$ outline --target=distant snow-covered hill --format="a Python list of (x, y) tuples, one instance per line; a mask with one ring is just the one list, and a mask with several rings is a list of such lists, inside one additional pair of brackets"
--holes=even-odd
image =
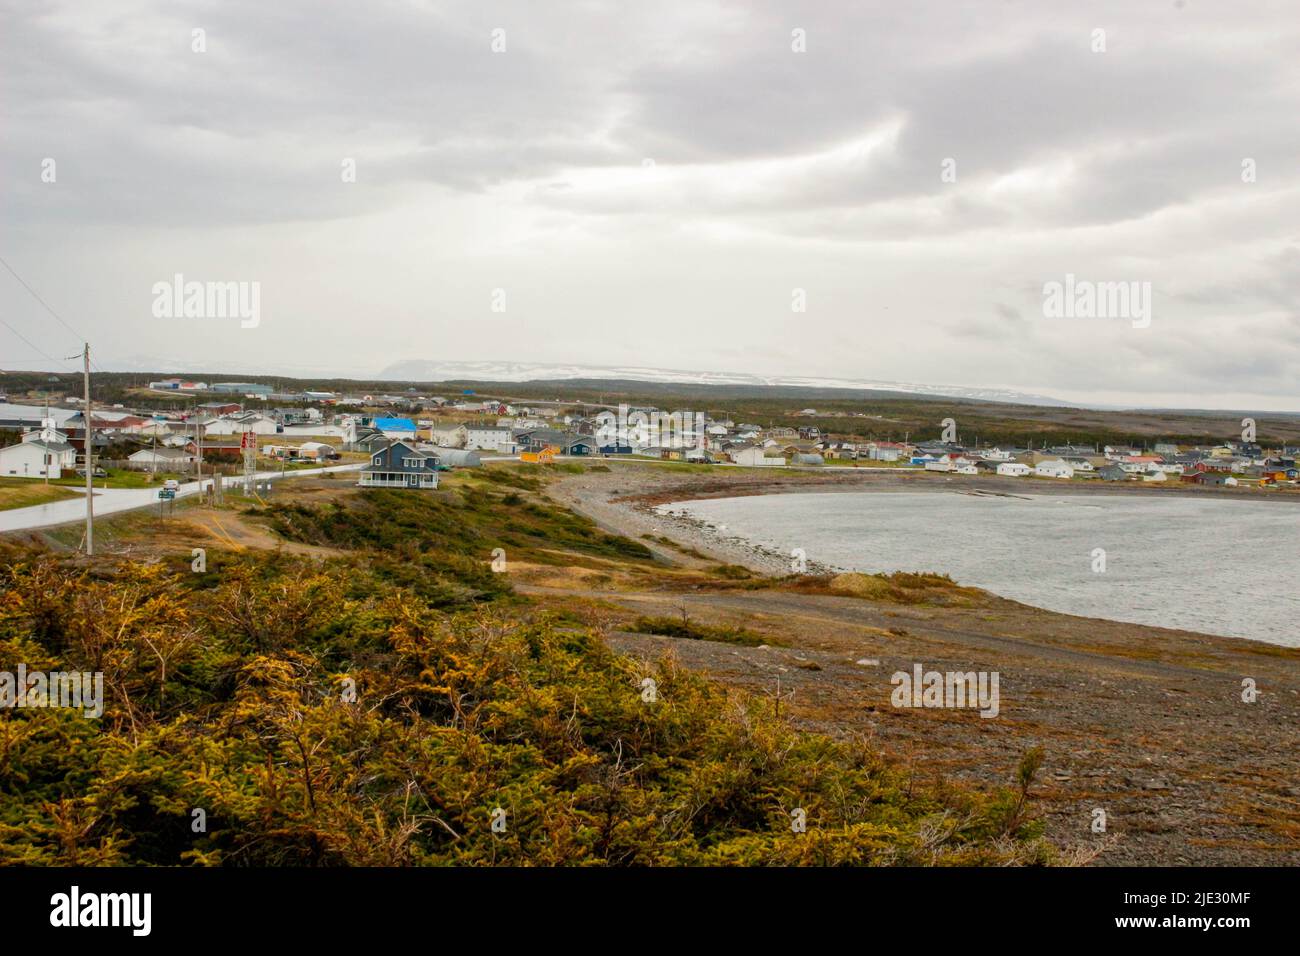
[(712, 385), (743, 385), (876, 390), (1022, 404), (1065, 406), (1069, 403), (1048, 397), (994, 387), (976, 387), (889, 382), (871, 380), (789, 376), (764, 376), (739, 373), (707, 372), (621, 366), (600, 366), (486, 361), (476, 362), (405, 360), (388, 366), (379, 373), (379, 379), (416, 382), (455, 380), (516, 382), (540, 380), (595, 379), (642, 381), (649, 383), (678, 383)]
[(197, 368), (192, 358), (135, 355), (107, 360), (103, 364), (109, 371), (190, 374), (201, 371), (206, 374), (336, 378), (414, 382), (462, 381), (491, 382), (555, 381), (571, 379), (640, 381), (648, 383), (823, 388), (870, 390), (1032, 405), (1067, 407), (1073, 404), (1049, 397), (1000, 387), (979, 387), (788, 375), (776, 376), (611, 365), (607, 366), (494, 361), (458, 361), (404, 360), (389, 365), (373, 376), (364, 369), (268, 362), (253, 355), (239, 363), (210, 361)]

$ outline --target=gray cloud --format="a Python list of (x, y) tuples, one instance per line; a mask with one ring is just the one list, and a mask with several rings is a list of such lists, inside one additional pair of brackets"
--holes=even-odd
[[(0, 200), (6, 213), (6, 256), (54, 301), (105, 338), (104, 353), (140, 354), (158, 331), (148, 315), (148, 287), (175, 272), (261, 280), (270, 314), (252, 342), (200, 323), (167, 327), (168, 355), (197, 351), (232, 359), (256, 349), (363, 375), (403, 357), (605, 362), (1002, 385), (1081, 398), (1097, 390), (1155, 404), (1237, 402), (1242, 394), (1297, 405), (1274, 386), (1299, 374), (1300, 170), (1300, 10), (1281, 0), (1219, 5), (1050, 4), (667, 2), (641, 7), (610, 3), (224, 2), (121, 1), (110, 6), (0, 2)], [(1041, 323), (1042, 282), (1065, 275), (1153, 282), (1159, 311), (1150, 330)], [(21, 291), (0, 281), (0, 304), (51, 351), (62, 347)], [(493, 287), (510, 289), (510, 313), (495, 318), (486, 305)], [(807, 289), (809, 313), (791, 316), (790, 290)], [(45, 157), (58, 161), (58, 183), (40, 181)], [(190, 51), (193, 28), (207, 30), (207, 53)], [(356, 159), (357, 183), (340, 181), (341, 161)], [(21, 343), (7, 341), (17, 366), (34, 360)], [(492, 29), (506, 30), (507, 52), (490, 51)], [(806, 31), (807, 53), (791, 51), (793, 29)], [(1257, 163), (1257, 182), (1241, 181), (1244, 158)], [(1106, 30), (1106, 52), (1092, 52), (1092, 30)], [(946, 158), (956, 161), (956, 182), (940, 179)], [(357, 329), (387, 329), (386, 341), (357, 336)]]

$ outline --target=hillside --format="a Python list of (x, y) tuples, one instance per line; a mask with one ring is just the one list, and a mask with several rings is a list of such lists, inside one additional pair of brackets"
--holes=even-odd
[[(892, 762), (867, 740), (839, 740), (798, 729), (763, 696), (724, 687), (681, 667), (670, 653), (650, 662), (616, 654), (598, 622), (522, 595), (490, 567), (491, 546), (505, 546), (513, 562), (654, 571), (648, 550), (547, 502), (535, 478), (504, 471), (455, 479), (435, 495), (342, 491), (330, 480), (287, 503), (192, 510), (147, 526), (126, 515), (106, 538), (114, 552), (89, 566), (47, 534), (47, 545), (7, 543), (0, 554), (0, 669), (103, 671), (107, 702), (99, 721), (59, 708), (15, 709), (0, 724), (0, 863), (75, 865), (806, 864), (1008, 864), (1065, 860), (1048, 844), (1027, 797), (1040, 756), (1026, 753), (1018, 784), (977, 788), (919, 776)], [(191, 570), (189, 546), (206, 521), (266, 527), (322, 550), (314, 557), (249, 547), (210, 548), (202, 573)]]

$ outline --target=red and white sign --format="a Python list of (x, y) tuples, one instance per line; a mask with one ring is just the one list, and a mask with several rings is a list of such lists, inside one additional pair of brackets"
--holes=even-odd
[(241, 449), (256, 448), (256, 433), (249, 431), (241, 434)]

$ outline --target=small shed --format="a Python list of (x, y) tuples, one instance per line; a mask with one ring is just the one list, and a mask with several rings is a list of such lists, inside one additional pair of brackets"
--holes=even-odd
[(299, 457), (320, 461), (331, 458), (336, 454), (334, 447), (328, 444), (314, 441), (303, 442), (298, 451)]

